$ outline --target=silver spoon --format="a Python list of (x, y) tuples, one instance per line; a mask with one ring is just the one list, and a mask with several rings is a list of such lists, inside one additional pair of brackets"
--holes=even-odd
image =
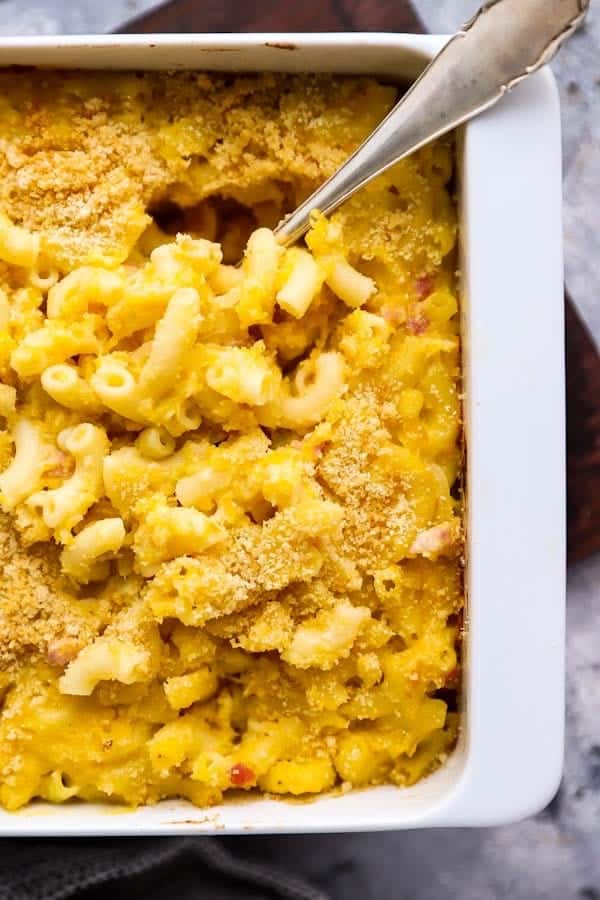
[(287, 245), (295, 242), (308, 230), (310, 213), (317, 209), (324, 214), (330, 213), (372, 179), (409, 154), (472, 118), (495, 103), (510, 89), (549, 61), (585, 18), (591, 0), (489, 0), (463, 29), (456, 34), (434, 58), (417, 81), (366, 140), (332, 176), (276, 228), (275, 233), (281, 243)]

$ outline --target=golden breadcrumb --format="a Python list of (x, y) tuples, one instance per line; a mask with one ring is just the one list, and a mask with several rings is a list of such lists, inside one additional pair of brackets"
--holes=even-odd
[(73, 590), (69, 591), (61, 574), (56, 548), (39, 545), (24, 547), (7, 514), (0, 512), (0, 567), (2, 574), (0, 581), (0, 670), (5, 670), (24, 659), (33, 660), (48, 654), (53, 662), (63, 665), (76, 655), (78, 651), (95, 637), (99, 629), (103, 611), (99, 605), (83, 601)]

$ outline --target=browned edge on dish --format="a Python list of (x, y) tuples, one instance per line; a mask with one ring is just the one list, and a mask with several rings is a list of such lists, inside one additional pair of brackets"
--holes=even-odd
[[(425, 31), (409, 0), (306, 0), (301, 4), (285, 4), (278, 0), (264, 0), (260, 3), (250, 3), (245, 0), (172, 0), (149, 14), (133, 20), (122, 29), (122, 33), (183, 32), (213, 32), (384, 31), (417, 33)], [(574, 562), (600, 551), (600, 356), (588, 331), (567, 296), (566, 305), (567, 411), (568, 560)], [(291, 51), (293, 44), (274, 42), (268, 45)]]

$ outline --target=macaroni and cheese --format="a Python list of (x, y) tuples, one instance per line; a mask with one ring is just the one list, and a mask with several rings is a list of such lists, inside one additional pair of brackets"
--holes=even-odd
[(181, 796), (198, 805), (217, 804), (226, 792), (255, 789), (275, 795), (305, 795), (382, 783), (411, 784), (440, 765), (454, 745), (463, 593), (458, 319), (454, 272), (453, 142), (446, 138), (392, 168), (327, 219), (315, 211), (305, 244), (284, 250), (272, 232), (277, 221), (330, 174), (390, 109), (396, 90), (368, 79), (321, 76), (29, 72), (0, 71), (0, 704), (0, 804), (12, 811), (36, 797), (59, 803), (75, 797), (136, 805)]

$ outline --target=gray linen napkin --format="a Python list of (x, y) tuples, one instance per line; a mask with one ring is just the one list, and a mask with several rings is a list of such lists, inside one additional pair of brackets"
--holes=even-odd
[(327, 895), (308, 883), (273, 866), (235, 856), (215, 838), (187, 838), (68, 840), (41, 841), (30, 839), (0, 841), (0, 900), (65, 900), (75, 897), (90, 900), (108, 896), (151, 899), (176, 897), (180, 900), (234, 900), (328, 900)]

